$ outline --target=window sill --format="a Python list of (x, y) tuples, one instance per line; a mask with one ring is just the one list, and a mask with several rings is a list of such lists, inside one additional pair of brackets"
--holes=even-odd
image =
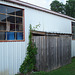
[(71, 39), (74, 40), (75, 40), (75, 39)]
[(26, 40), (0, 40), (0, 42), (24, 42)]

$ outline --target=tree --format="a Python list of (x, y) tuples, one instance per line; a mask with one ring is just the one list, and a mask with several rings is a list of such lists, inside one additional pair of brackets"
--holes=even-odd
[(65, 10), (66, 14), (67, 15), (75, 18), (75, 0), (70, 0), (66, 1), (65, 9), (67, 10)]
[(75, 18), (75, 0), (67, 0), (65, 5), (62, 3), (56, 0), (54, 1), (50, 4), (51, 8), (51, 10), (52, 10), (59, 13), (66, 14), (67, 15)]
[(30, 24), (30, 32), (29, 37), (29, 41), (27, 49), (27, 54), (25, 59), (19, 69), (20, 72), (24, 74), (30, 73), (32, 71), (36, 69), (35, 65), (36, 63), (36, 59), (35, 55), (37, 54), (37, 50), (36, 46), (32, 41), (32, 33), (31, 32), (32, 28)]
[(59, 2), (60, 1), (55, 0), (53, 1), (52, 1), (51, 5), (50, 3), (51, 9), (52, 10), (59, 13), (65, 14), (65, 10), (64, 12), (65, 8), (65, 5), (64, 4)]

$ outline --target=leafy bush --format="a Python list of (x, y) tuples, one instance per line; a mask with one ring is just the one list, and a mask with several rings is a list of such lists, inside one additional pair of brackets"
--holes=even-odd
[(30, 24), (30, 30), (29, 39), (29, 43), (27, 49), (27, 54), (25, 59), (19, 69), (20, 72), (24, 74), (25, 74), (32, 71), (37, 67), (35, 67), (36, 61), (36, 57), (35, 56), (37, 53), (37, 49), (35, 44), (33, 44), (32, 39), (32, 33), (31, 32), (32, 28)]

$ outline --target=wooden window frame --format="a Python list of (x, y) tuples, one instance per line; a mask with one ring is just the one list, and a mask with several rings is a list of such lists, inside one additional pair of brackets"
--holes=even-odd
[[(23, 23), (23, 32), (22, 30), (23, 34), (23, 40), (0, 40), (0, 42), (24, 42), (25, 40), (25, 16), (24, 12), (25, 14), (25, 9), (13, 6), (4, 4), (0, 4), (3, 5), (15, 8), (22, 9), (23, 11), (23, 18), (22, 16), (23, 20), (22, 19)], [(8, 31), (11, 32), (13, 31)], [(19, 30), (18, 32), (20, 32)], [(17, 31), (16, 30), (16, 32), (17, 32)]]
[[(75, 21), (73, 21), (71, 23), (71, 33), (72, 31), (72, 26), (73, 28), (72, 24), (74, 22), (75, 22)], [(75, 40), (75, 39), (72, 38), (72, 40)], [(73, 35), (73, 33), (71, 34)], [(74, 36), (72, 36), (72, 37), (73, 37)]]

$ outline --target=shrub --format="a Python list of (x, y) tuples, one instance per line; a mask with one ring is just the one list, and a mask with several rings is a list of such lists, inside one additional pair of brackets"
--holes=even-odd
[(35, 54), (36, 55), (37, 54), (37, 50), (36, 46), (32, 41), (32, 36), (31, 29), (32, 31), (32, 26), (30, 24), (30, 32), (29, 37), (29, 41), (27, 49), (27, 54), (25, 59), (19, 69), (20, 72), (24, 74), (26, 74), (34, 70), (35, 70), (36, 66), (35, 68), (36, 60)]

